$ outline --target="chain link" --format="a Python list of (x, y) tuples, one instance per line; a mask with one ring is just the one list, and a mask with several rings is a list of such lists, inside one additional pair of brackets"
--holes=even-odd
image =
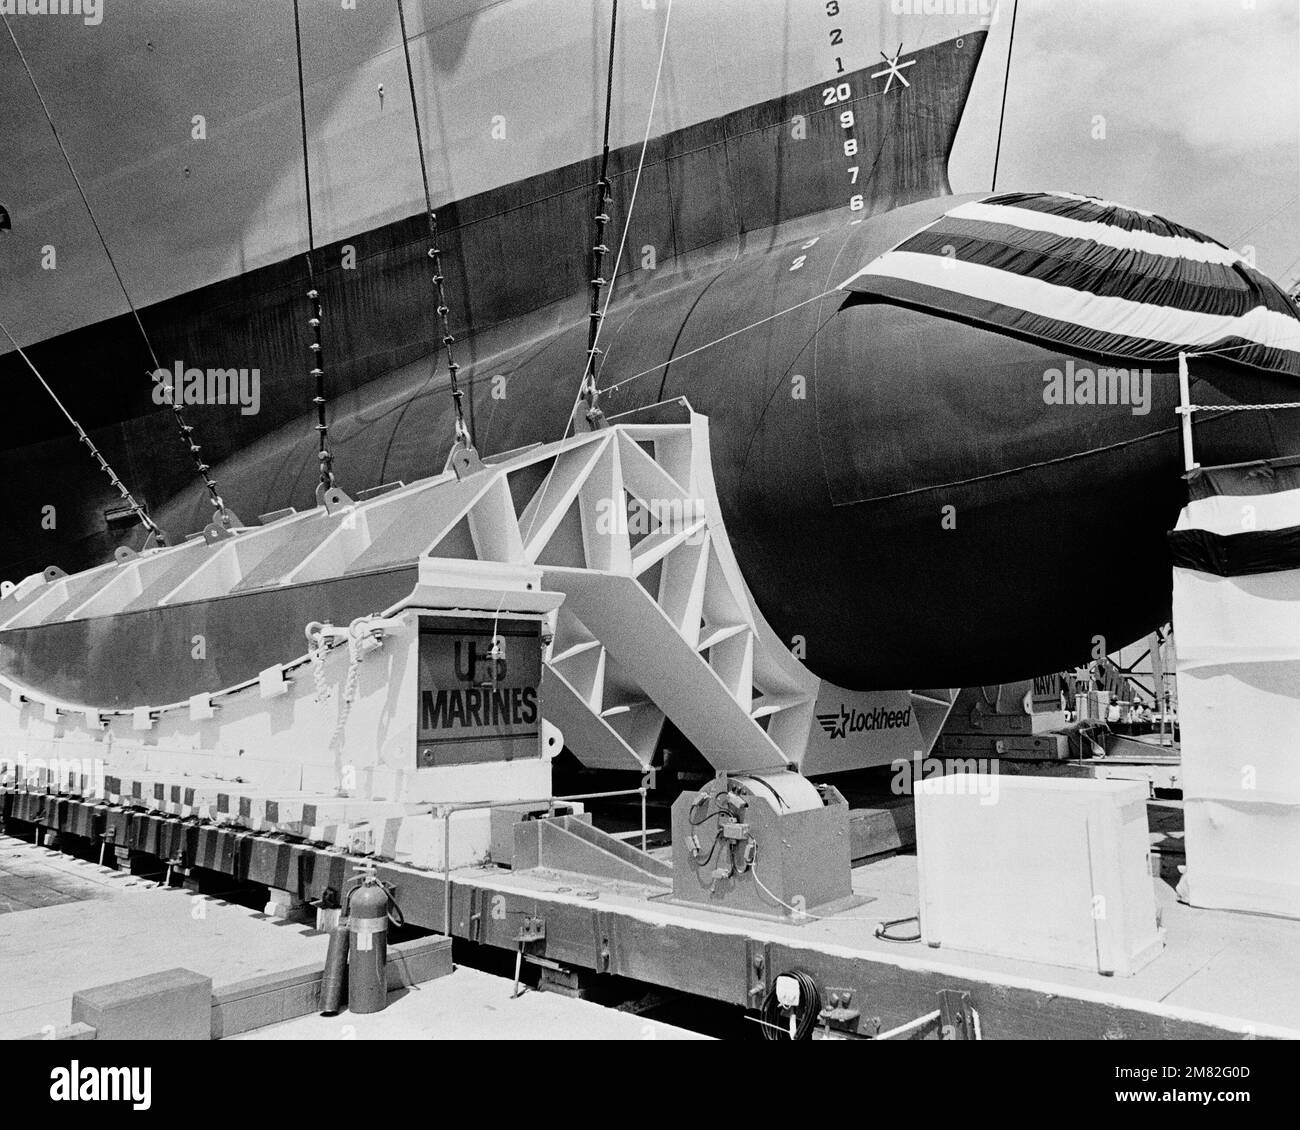
[(601, 292), (606, 283), (602, 274), (605, 256), (610, 250), (605, 243), (605, 232), (610, 219), (610, 208), (613, 202), (612, 187), (608, 174), (610, 146), (610, 128), (618, 7), (617, 0), (613, 0), (611, 19), (601, 168), (597, 186), (597, 201), (595, 217), (595, 237), (591, 253), (591, 277), (589, 281), (591, 296), (586, 357), (580, 395), (586, 402), (586, 417), (591, 426), (599, 426), (604, 417), (599, 405), (599, 392), (596, 375), (597, 359), (601, 353), (598, 344), (601, 323), (604, 317), (600, 305)]
[(312, 356), (312, 367), (309, 374), (314, 380), (314, 395), (312, 401), (316, 409), (320, 490), (327, 490), (334, 485), (333, 458), (328, 445), (327, 405), (321, 328), (322, 322), (322, 305), (313, 265), (315, 248), (308, 137), (306, 117), (302, 43), (299, 8), (299, 0), (293, 0), (300, 122), (300, 133), (304, 178), (308, 243), (306, 258), (309, 288), (306, 295), (311, 305), (311, 314), (307, 322), (313, 337), (308, 347)]
[[(143, 339), (154, 366), (149, 375), (153, 380), (162, 369), (155, 351), (88, 198), (32, 70), (7, 17), (0, 13), (3, 22), (43, 111), (55, 140), (118, 284)], [(231, 523), (231, 518), (218, 492), (216, 481), (209, 474), (211, 468), (203, 460), (200, 445), (193, 439), (194, 427), (188, 424), (180, 407), (169, 394), (168, 400), (178, 427), (178, 435), (189, 452), (197, 472), (203, 481), (221, 524), (228, 528)], [(155, 524), (147, 523), (150, 532), (161, 538), (161, 532)]]
[(166, 543), (165, 535), (117, 475), (93, 441), (59, 398), (32, 361), (24, 349), (20, 346), (1, 322), (0, 331), (31, 370), (56, 405), (78, 434), (79, 439), (87, 448), (98, 465), (147, 531), (162, 544)]
[(1292, 409), (1300, 408), (1300, 402), (1286, 402), (1288, 403), (1262, 404), (1214, 405), (1188, 405), (1178, 409), (1180, 414), (1184, 412), (1189, 413), (1209, 411), (1222, 411), (1226, 412)]
[[(433, 264), (432, 280), (435, 290), (440, 333), (449, 373), (450, 387), (455, 413), (455, 442), (468, 449), (472, 449), (472, 437), (464, 416), (463, 393), (459, 386), (458, 375), (460, 367), (455, 361), (452, 347), (455, 342), (449, 321), (450, 307), (447, 299), (437, 216), (433, 207), (430, 189), (405, 18), (403, 0), (398, 0), (399, 24), (402, 38), (412, 112), (416, 136), (429, 231), (430, 246), (427, 253)], [(435, 352), (433, 368), (436, 375), (437, 361)]]

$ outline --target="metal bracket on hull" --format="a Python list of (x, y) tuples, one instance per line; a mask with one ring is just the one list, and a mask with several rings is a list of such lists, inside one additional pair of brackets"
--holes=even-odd
[(486, 469), (475, 447), (471, 444), (457, 440), (453, 445), (448, 455), (443, 471), (453, 471), (459, 481)]
[(205, 526), (201, 536), (207, 544), (214, 544), (230, 538), (234, 536), (233, 530), (217, 522), (211, 522)]
[(317, 503), (324, 508), (327, 514), (333, 515), (346, 508), (354, 505), (354, 501), (342, 488), (335, 486), (326, 487), (323, 483), (318, 483), (316, 490)]

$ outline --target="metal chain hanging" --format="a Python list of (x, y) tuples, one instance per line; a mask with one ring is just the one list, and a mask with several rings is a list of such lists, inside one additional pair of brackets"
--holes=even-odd
[(301, 139), (307, 219), (308, 249), (305, 255), (309, 288), (306, 293), (311, 309), (308, 325), (312, 332), (312, 340), (308, 347), (312, 357), (312, 367), (309, 374), (314, 380), (314, 394), (312, 401), (316, 410), (316, 423), (314, 427), (318, 440), (319, 477), (316, 492), (318, 502), (329, 508), (351, 502), (336, 486), (333, 455), (329, 449), (327, 406), (322, 336), (322, 305), (314, 271), (315, 248), (308, 137), (305, 104), (305, 93), (299, 0), (294, 0), (294, 15)]
[(116, 489), (155, 543), (166, 545), (166, 536), (160, 528), (117, 475), (85, 430), (65, 406), (25, 351), (13, 337), (4, 325), (0, 322), (0, 331), (27, 365), (58, 408), (76, 431), (80, 441), (87, 447), (92, 457), (109, 479), (112, 486)]
[(609, 211), (613, 202), (612, 187), (608, 174), (612, 97), (618, 6), (618, 0), (613, 0), (611, 20), (601, 166), (596, 188), (595, 239), (591, 250), (590, 307), (586, 360), (579, 397), (586, 402), (585, 419), (592, 429), (604, 426), (605, 418), (599, 406), (599, 393), (595, 374), (597, 357), (602, 353), (597, 344), (603, 315), (600, 308), (600, 296), (606, 281), (602, 275), (604, 259), (610, 249), (605, 244), (605, 231), (610, 219)]
[[(146, 345), (154, 366), (150, 374), (152, 380), (162, 369), (137, 309), (133, 302), (104, 235), (37, 82), (6, 15), (0, 13), (7, 31), (44, 113), (53, 135), (113, 272)], [(188, 450), (196, 471), (204, 484), (215, 512), (215, 520), (211, 529), (228, 532), (238, 519), (226, 506), (218, 491), (217, 481), (210, 475), (210, 466), (203, 460), (201, 448), (194, 436), (194, 427), (186, 422), (181, 407), (170, 394), (167, 399), (177, 425), (179, 437)]]
[[(432, 203), (422, 131), (416, 95), (403, 0), (397, 0), (397, 5), (426, 210), (430, 240), (428, 254), (433, 266), (432, 280), (435, 290), (440, 331), (448, 368), (451, 394), (455, 413), (453, 450), (449, 462), (459, 477), (482, 467), (464, 414), (463, 393), (459, 386), (458, 375), (460, 367), (455, 361), (452, 347), (455, 341), (450, 324), (450, 309), (446, 294), (437, 216)], [(437, 360), (436, 353), (433, 358), (433, 367), (436, 374)]]

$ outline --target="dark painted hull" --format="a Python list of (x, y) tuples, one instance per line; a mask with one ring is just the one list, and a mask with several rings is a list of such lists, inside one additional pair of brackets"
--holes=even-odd
[[(807, 664), (820, 675), (851, 688), (951, 686), (1008, 681), (1086, 661), (1101, 636), (1112, 651), (1168, 618), (1170, 575), (1164, 537), (1184, 499), (1174, 372), (1152, 371), (1150, 411), (1045, 404), (1043, 373), (1070, 358), (1007, 336), (828, 290), (953, 203), (926, 201), (855, 225), (839, 211), (786, 226), (779, 245), (663, 285), (610, 315), (602, 403), (610, 415), (680, 395), (710, 417), (715, 474), (730, 537), (759, 607), (786, 641), (803, 637)], [(442, 468), (452, 420), (445, 388), (422, 388), (415, 370), (374, 384), (343, 405), (332, 443), (343, 484), (417, 478)], [(485, 450), (499, 451), (559, 435), (572, 403), (586, 331), (580, 301), (573, 302), (568, 328), (497, 354), (488, 334), (500, 399), (480, 369), (475, 391), (476, 437)], [(306, 418), (276, 436), (265, 438), (220, 472), (247, 513), (311, 499), (313, 438)], [(1199, 457), (1208, 464), (1300, 450), (1296, 423), (1238, 412), (1197, 426)], [(1199, 361), (1193, 395), (1206, 402), (1269, 402), (1285, 397), (1272, 380)], [(193, 528), (207, 513), (201, 494), (192, 491), (162, 513), (172, 528)], [(792, 396), (796, 376), (807, 377), (807, 398)]]
[[(859, 137), (873, 141), (860, 160), (861, 211), (849, 211), (839, 106), (822, 107), (819, 87), (669, 135), (652, 145), (628, 243), (624, 277), (602, 339), (604, 407), (610, 415), (681, 395), (710, 417), (716, 481), (736, 554), (763, 613), (817, 673), (851, 688), (958, 686), (1018, 679), (1086, 660), (1100, 639), (1112, 651), (1167, 617), (1170, 572), (1164, 537), (1183, 498), (1173, 373), (1153, 372), (1151, 412), (1045, 405), (1042, 373), (1067, 358), (1004, 335), (845, 295), (834, 287), (948, 207), (945, 165), (983, 35), (921, 51), (906, 94), (854, 74)], [(558, 437), (567, 423), (586, 348), (585, 254), (595, 164), (589, 160), (441, 208), (471, 426), (484, 454)], [(350, 491), (441, 471), (452, 432), (445, 369), (431, 365), (433, 322), (422, 223), (418, 216), (343, 240), (323, 251), (332, 449), (341, 486)], [(261, 367), (264, 410), (255, 418), (212, 406), (191, 412), (228, 502), (247, 519), (289, 505), (312, 506), (315, 471), (301, 259), (289, 260), (169, 301), (145, 313), (163, 356)], [(202, 527), (210, 512), (171, 434), (169, 418), (137, 391), (123, 401), (102, 389), (140, 388), (141, 350), (128, 323), (102, 323), (37, 347), (43, 368), (65, 372), (92, 356), (102, 367), (66, 392), (126, 479), (150, 499), (165, 529), (180, 535)], [(55, 563), (74, 568), (102, 558), (122, 534), (103, 527), (108, 495), (76, 443), (61, 439), (33, 403), (21, 406), (25, 441), (0, 455), (9, 575)], [(1300, 450), (1294, 424), (1242, 413), (1198, 425), (1198, 454), (1208, 464)], [(299, 642), (301, 609), (282, 608), (259, 638), (240, 640), (245, 665), (278, 662)], [(1198, 363), (1216, 401), (1294, 399), (1259, 377)], [(615, 153), (616, 200), (627, 201), (638, 149)], [(344, 242), (355, 247), (364, 271), (337, 268)], [(53, 677), (58, 655), (44, 651), (24, 661)], [(792, 138), (792, 115), (807, 112), (808, 139)], [(644, 247), (656, 248), (657, 269), (639, 271)], [(41, 528), (44, 505), (57, 506), (57, 527)]]
[[(681, 266), (683, 259), (725, 260), (766, 239), (781, 224), (863, 197), (862, 216), (949, 192), (945, 167), (986, 34), (979, 32), (916, 52), (912, 86), (884, 96), (878, 65), (835, 78), (853, 85), (854, 100), (825, 106), (822, 84), (651, 140), (620, 274), (622, 292), (630, 297)], [(587, 284), (595, 157), (442, 206), (438, 217), (454, 322), (467, 379), (489, 380), (493, 353), (553, 333), (573, 317), (567, 301)], [(161, 363), (261, 370), (261, 406), (254, 416), (234, 406), (191, 406), (186, 411), (209, 463), (220, 463), (300, 416), (311, 396), (305, 262), (299, 255), (159, 303), (141, 312)], [(119, 502), (20, 361), (13, 355), (0, 357), (0, 373), (21, 431), (0, 434), (0, 475), (10, 487), (0, 495), (0, 526), (8, 535), (0, 553), (0, 575), (15, 578), (54, 563), (70, 570), (103, 560), (134, 531), (108, 528), (104, 514)], [(437, 342), (423, 213), (322, 246), (316, 259), (325, 312), (323, 331), (330, 397), (335, 399), (427, 358)], [(155, 508), (193, 481), (192, 465), (175, 435), (172, 417), (153, 402), (149, 355), (129, 314), (34, 345), (30, 354), (132, 489)], [(611, 153), (615, 203), (607, 239), (613, 244), (621, 232), (640, 153), (639, 143)], [(839, 115), (848, 106), (857, 114), (856, 136), (865, 139), (858, 184), (849, 185)], [(423, 387), (428, 365), (403, 377), (407, 392)], [(484, 432), (478, 395), (472, 408), (476, 435)], [(383, 480), (376, 477), (351, 476), (354, 490)], [(643, 270), (645, 248), (654, 248), (656, 270)], [(355, 249), (356, 270), (342, 266), (347, 247)], [(51, 505), (59, 516), (52, 530), (41, 518)], [(794, 138), (796, 114), (806, 121), (806, 137)], [(582, 366), (582, 347), (568, 355), (570, 369)]]

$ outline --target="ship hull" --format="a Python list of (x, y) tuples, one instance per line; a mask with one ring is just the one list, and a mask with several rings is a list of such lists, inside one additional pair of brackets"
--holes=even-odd
[[(1065, 353), (1009, 335), (846, 293), (836, 285), (954, 204), (943, 199), (918, 203), (857, 223), (837, 210), (789, 223), (737, 260), (666, 279), (609, 315), (600, 404), (611, 417), (677, 396), (708, 417), (719, 498), (738, 561), (759, 607), (777, 632), (819, 676), (851, 689), (973, 685), (1012, 681), (1084, 662), (1146, 634), (1169, 616), (1170, 568), (1164, 538), (1184, 500), (1175, 370), (1152, 365), (1146, 404), (1058, 405), (1043, 395), (1046, 372), (1107, 364), (1107, 358)], [(491, 332), (477, 346), (491, 358), (473, 385), (477, 439), (487, 452), (509, 450), (561, 434), (574, 404), (586, 331), (582, 301), (573, 299), (566, 325), (505, 349)], [(341, 401), (331, 443), (344, 484), (416, 479), (442, 469), (454, 423), (446, 384), (429, 387), (423, 367), (414, 365)], [(257, 443), (218, 471), (248, 514), (311, 501), (314, 436), (306, 417)], [(1300, 428), (1245, 411), (1197, 424), (1197, 456), (1209, 465), (1300, 451)], [(1286, 393), (1283, 380), (1203, 360), (1197, 360), (1193, 396), (1208, 403), (1271, 403)], [(195, 528), (209, 509), (202, 491), (192, 488), (161, 512), (171, 528)]]
[[(946, 165), (986, 34), (978, 32), (914, 51), (906, 89), (871, 67), (835, 78), (852, 96), (828, 104), (824, 82), (651, 139), (642, 168), (640, 142), (610, 154), (614, 201), (606, 239), (613, 244), (623, 231), (638, 168), (642, 174), (619, 272), (619, 299), (630, 304), (672, 280), (700, 273), (781, 239), (784, 226), (833, 208), (855, 219), (949, 192)], [(497, 450), (490, 423), (496, 357), (569, 325), (588, 277), (595, 156), (440, 205), (439, 228), (459, 361), (470, 386), (471, 425), (484, 451)], [(257, 412), (245, 404), (191, 404), (184, 409), (207, 462), (217, 466), (300, 417), (313, 395), (306, 260), (298, 254), (161, 301), (140, 311), (162, 368), (257, 372)], [(432, 307), (426, 218), (409, 212), (402, 218), (321, 244), (314, 259), (324, 308), (323, 343), (331, 415), (342, 398), (398, 373), (406, 396), (446, 383), (445, 365), (437, 376), (440, 328)], [(0, 474), (12, 488), (0, 496), (0, 523), (9, 535), (0, 556), (0, 575), (16, 578), (54, 563), (71, 570), (107, 559), (118, 544), (140, 542), (130, 522), (114, 522), (122, 503), (17, 356), (0, 357), (0, 376), (11, 390), (11, 418), (23, 421), (0, 445)], [(47, 339), (29, 349), (31, 357), (137, 496), (156, 509), (194, 480), (193, 466), (149, 375), (153, 362), (133, 318), (127, 314)], [(274, 504), (251, 503), (236, 489), (229, 500), (243, 514), (311, 503), (313, 482), (310, 457)], [(385, 482), (382, 448), (353, 458), (353, 490)], [(855, 184), (842, 148), (849, 138), (862, 139)], [(578, 346), (569, 363), (580, 372), (584, 346)], [(855, 115), (852, 129), (839, 124), (846, 109)], [(27, 311), (43, 309), (35, 293)]]

